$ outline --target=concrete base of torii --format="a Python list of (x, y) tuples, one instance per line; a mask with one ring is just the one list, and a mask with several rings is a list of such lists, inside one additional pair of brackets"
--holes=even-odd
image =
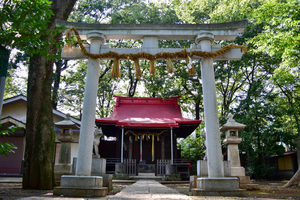
[(239, 179), (235, 177), (223, 177), (209, 178), (205, 177), (207, 178), (198, 178), (197, 181), (197, 189), (191, 189), (193, 196), (229, 196), (242, 197), (246, 195), (245, 192), (247, 190), (239, 189)]
[(55, 187), (52, 194), (60, 196), (62, 195), (64, 196), (81, 197), (93, 197), (106, 196), (108, 192), (108, 188), (102, 185), (103, 181), (102, 177), (98, 176), (81, 176), (67, 175), (63, 175), (61, 178), (61, 186), (59, 187)]

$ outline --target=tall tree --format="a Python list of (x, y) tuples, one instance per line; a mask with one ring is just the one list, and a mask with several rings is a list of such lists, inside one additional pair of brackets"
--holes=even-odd
[(280, 61), (280, 65), (274, 72), (273, 81), (279, 88), (282, 94), (288, 99), (289, 111), (292, 115), (295, 123), (295, 128), (298, 134), (300, 134), (300, 124), (299, 99), (299, 63), (300, 55), (299, 57), (300, 40), (299, 31), (300, 9), (299, 3), (295, 0), (278, 0), (274, 1), (268, 0), (263, 5), (253, 12), (255, 16), (255, 23), (263, 23), (264, 27), (262, 33), (253, 38), (252, 41), (257, 47), (257, 52), (267, 51), (272, 58)]
[(235, 116), (239, 121), (240, 123), (251, 124), (247, 126), (240, 132), (240, 136), (243, 138), (243, 142), (239, 146), (240, 151), (246, 153), (247, 157), (247, 170), (257, 178), (267, 178), (271, 172), (270, 168), (269, 157), (272, 155), (281, 154), (286, 150), (280, 142), (290, 143), (293, 138), (291, 138), (289, 133), (282, 129), (282, 110), (278, 109), (278, 107), (274, 105), (272, 100), (279, 94), (272, 94), (272, 88), (268, 87), (268, 83), (262, 84), (260, 79), (253, 78), (255, 79), (251, 84), (251, 86), (248, 90), (246, 98), (241, 101), (239, 107), (234, 111), (236, 112)]
[(48, 52), (47, 57), (46, 57), (37, 50), (30, 58), (28, 81), (27, 100), (27, 111), (26, 134), (26, 141), (25, 158), (23, 172), (23, 188), (52, 189), (54, 184), (54, 152), (55, 136), (51, 100), (51, 87), (53, 71), (53, 64), (61, 34), (59, 30), (55, 26), (55, 19), (67, 20), (68, 17), (76, 1), (77, 0), (53, 0), (51, 3), (51, 9), (54, 14), (48, 21), (46, 35), (40, 38), (41, 42), (51, 42), (51, 44), (44, 50)]
[[(300, 9), (299, 1), (293, 0), (267, 0), (258, 9), (254, 10), (253, 14), (256, 23), (264, 23), (264, 31), (252, 40), (257, 46), (257, 51), (264, 51), (268, 52), (272, 59), (280, 60), (280, 64), (278, 68), (274, 70), (273, 82), (278, 86), (279, 90), (287, 99), (286, 103), (288, 104), (285, 115), (290, 116), (292, 124), (295, 128), (295, 133), (293, 127), (291, 127), (291, 134), (300, 134), (299, 119), (300, 121), (299, 102), (300, 95), (299, 86), (299, 54), (300, 40), (299, 31)], [(289, 182), (285, 186), (299, 185), (300, 181), (300, 167), (297, 172)]]

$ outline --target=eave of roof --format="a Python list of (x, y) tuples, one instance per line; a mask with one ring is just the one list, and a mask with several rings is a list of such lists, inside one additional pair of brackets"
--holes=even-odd
[(25, 129), (26, 127), (26, 123), (22, 122), (23, 121), (17, 120), (17, 119), (10, 116), (8, 116), (1, 119), (1, 123), (4, 127), (7, 123), (7, 126), (11, 126), (9, 125), (11, 124), (15, 126), (21, 127)]
[[(10, 98), (8, 98), (3, 100), (3, 105), (19, 101), (23, 101), (27, 102), (27, 97), (25, 95), (21, 94)], [(55, 109), (52, 109), (53, 113), (54, 114), (63, 118), (66, 118), (66, 114), (62, 112)], [(81, 121), (73, 117), (71, 117), (71, 120), (75, 123), (79, 125), (81, 125)]]
[(194, 120), (183, 118), (181, 114), (180, 107), (178, 104), (178, 97), (172, 97), (169, 99), (163, 100), (163, 98), (137, 97), (127, 97), (113, 96), (117, 98), (117, 102), (115, 106), (111, 117), (96, 119), (96, 123), (101, 124), (113, 124), (117, 127), (123, 126), (126, 127), (153, 127), (157, 128), (161, 127), (163, 128), (170, 127), (179, 128), (180, 125), (199, 125), (201, 122), (201, 120)]

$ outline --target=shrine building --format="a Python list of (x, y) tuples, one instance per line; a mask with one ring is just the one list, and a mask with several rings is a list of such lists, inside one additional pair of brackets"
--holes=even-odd
[(180, 159), (180, 153), (177, 149), (177, 138), (185, 138), (191, 134), (200, 124), (202, 120), (193, 120), (182, 117), (180, 106), (178, 103), (178, 97), (172, 97), (168, 99), (147, 97), (127, 97), (113, 96), (117, 98), (111, 117), (96, 119), (96, 125), (102, 128), (103, 134), (107, 137), (112, 137), (117, 139), (113, 141), (106, 140), (101, 142), (99, 146), (99, 150), (101, 157), (107, 159), (107, 169), (109, 172), (109, 165), (115, 162), (125, 163), (132, 169), (127, 169), (127, 174), (140, 174), (139, 165), (156, 167), (156, 170), (151, 172), (161, 175), (163, 174), (164, 164), (182, 164), (182, 159)]

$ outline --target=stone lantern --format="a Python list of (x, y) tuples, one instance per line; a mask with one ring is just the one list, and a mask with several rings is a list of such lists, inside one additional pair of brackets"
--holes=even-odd
[(74, 141), (72, 136), (73, 134), (73, 129), (77, 129), (79, 128), (76, 124), (72, 122), (70, 118), (70, 114), (67, 114), (65, 119), (62, 121), (55, 123), (55, 126), (61, 130), (60, 134), (57, 138), (61, 143), (58, 162), (54, 167), (55, 180), (57, 184), (60, 184), (60, 180), (62, 175), (67, 175), (72, 173), (71, 156), (71, 142), (73, 142)]
[(227, 155), (228, 153), (228, 161), (230, 161), (231, 165), (231, 176), (239, 177), (241, 185), (242, 184), (249, 184), (250, 182), (250, 178), (249, 176), (245, 177), (245, 168), (241, 167), (240, 160), (238, 145), (238, 144), (242, 142), (242, 138), (238, 138), (238, 131), (243, 129), (246, 125), (238, 123), (233, 119), (233, 115), (229, 112), (227, 123), (223, 125), (220, 129), (221, 132), (225, 132), (226, 133), (226, 137), (223, 142), (228, 146)]

